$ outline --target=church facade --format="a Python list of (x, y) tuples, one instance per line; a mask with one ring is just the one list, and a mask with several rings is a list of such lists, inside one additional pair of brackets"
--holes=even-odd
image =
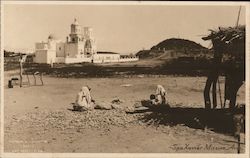
[[(39, 42), (35, 44), (35, 55), (34, 62), (39, 63), (45, 63), (49, 64), (58, 63), (72, 63), (91, 62), (95, 63), (114, 62), (121, 62), (125, 59), (121, 59), (121, 55), (117, 53), (107, 52), (97, 52), (96, 48), (96, 44), (95, 40), (93, 36), (93, 29), (90, 27), (84, 27), (82, 28), (79, 24), (76, 19), (71, 25), (70, 34), (66, 38), (66, 42), (56, 39), (54, 35), (49, 35), (49, 36), (46, 42)], [(137, 58), (131, 58), (131, 62), (139, 59)]]

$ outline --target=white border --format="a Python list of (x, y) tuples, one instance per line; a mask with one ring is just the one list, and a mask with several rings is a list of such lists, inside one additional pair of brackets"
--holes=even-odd
[(246, 136), (245, 141), (246, 139), (245, 147), (246, 153), (250, 158), (249, 140), (250, 140), (249, 136), (250, 132), (250, 123), (249, 119), (250, 111), (250, 92), (250, 85), (249, 81), (250, 77), (250, 53), (249, 55), (250, 49), (250, 24), (250, 4), (249, 2), (247, 6), (246, 4), (246, 63), (245, 61), (246, 69), (246, 85), (245, 89), (246, 95), (245, 93), (246, 105), (246, 111), (245, 115), (246, 123), (246, 129), (245, 134), (246, 132)]
[[(181, 157), (190, 158), (210, 157), (223, 158), (245, 158), (249, 157), (249, 102), (250, 98), (249, 91), (250, 90), (249, 83), (249, 66), (250, 58), (249, 54), (250, 50), (249, 29), (250, 19), (250, 3), (246, 2), (186, 2), (160, 1), (152, 2), (146, 1), (72, 1), (74, 2), (66, 1), (2, 1), (1, 6), (1, 61), (1, 122), (1, 126), (0, 153), (0, 157), (8, 158), (23, 157), (27, 158), (40, 157), (77, 157), (75, 158), (83, 157), (89, 157), (87, 158), (96, 157), (100, 157), (104, 158), (109, 157), (144, 157), (159, 157), (159, 158), (167, 156), (173, 158)], [(188, 153), (165, 153), (167, 154), (137, 153), (134, 154), (130, 153), (69, 153), (4, 153), (3, 147), (4, 141), (4, 89), (4, 63), (3, 54), (4, 39), (3, 41), (4, 33), (3, 25), (4, 19), (3, 18), (4, 9), (4, 5), (10, 5), (13, 4), (21, 4), (30, 5), (28, 4), (37, 5), (41, 5), (46, 4), (55, 5), (157, 5), (180, 6), (197, 6), (201, 5), (218, 6), (246, 6), (246, 68), (246, 133), (245, 154), (230, 154), (196, 153), (192, 154)]]
[(241, 6), (246, 6), (250, 3), (248, 2), (240, 2), (242, 1), (236, 2), (231, 2), (233, 1), (227, 2), (223, 1), (209, 2), (198, 2), (192, 1), (194, 2), (186, 1), (11, 1), (13, 0), (8, 1), (4, 0), (6, 1), (2, 1), (2, 4), (25, 4), (30, 5), (28, 4), (35, 5), (47, 4), (64, 5), (152, 5), (159, 5), (178, 6), (197, 6), (202, 5), (202, 6), (206, 5), (213, 6)]
[(3, 151), (4, 153), (4, 50), (4, 32), (3, 28), (4, 16), (3, 18), (4, 8), (2, 4), (1, 5), (1, 32), (1, 46), (0, 52), (1, 51), (0, 61), (1, 67), (1, 76), (0, 82), (1, 80), (0, 86), (1, 84), (1, 88), (0, 97), (1, 95), (0, 102), (1, 100), (0, 107), (0, 118), (1, 116), (0, 125), (0, 156), (1, 158)]

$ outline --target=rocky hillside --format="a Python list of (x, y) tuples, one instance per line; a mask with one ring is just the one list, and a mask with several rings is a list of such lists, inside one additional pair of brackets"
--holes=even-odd
[(203, 55), (208, 53), (209, 51), (208, 49), (197, 43), (196, 42), (184, 39), (170, 38), (172, 39), (167, 39), (161, 42), (154, 46), (149, 50), (142, 50), (135, 54), (141, 58), (152, 58), (162, 56), (162, 54), (166, 54), (175, 53), (176, 56), (195, 56), (203, 54)]
[(161, 42), (155, 46), (154, 46), (150, 49), (157, 49), (174, 50), (184, 50), (182, 49), (191, 50), (199, 50), (206, 49), (206, 48), (197, 43), (196, 42), (184, 39), (170, 38), (172, 39), (167, 39)]

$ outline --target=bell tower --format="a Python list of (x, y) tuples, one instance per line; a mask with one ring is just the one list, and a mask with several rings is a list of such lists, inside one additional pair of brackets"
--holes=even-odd
[(96, 53), (96, 46), (95, 41), (93, 37), (93, 29), (90, 27), (84, 27), (84, 38), (86, 39), (85, 44), (85, 48), (84, 50), (87, 55), (92, 55)]
[(76, 18), (75, 18), (73, 23), (71, 25), (71, 31), (69, 35), (70, 39), (69, 42), (75, 43), (79, 43), (77, 42), (83, 41), (82, 30), (82, 29), (78, 22)]

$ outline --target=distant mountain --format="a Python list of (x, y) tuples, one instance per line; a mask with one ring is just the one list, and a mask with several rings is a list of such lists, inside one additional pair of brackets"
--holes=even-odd
[(139, 58), (146, 58), (152, 56), (151, 53), (150, 55), (151, 50), (141, 50), (135, 54), (137, 55), (135, 56), (139, 56)]
[(142, 50), (135, 54), (141, 58), (150, 58), (162, 56), (163, 54), (167, 54), (165, 56), (170, 53), (173, 52), (179, 56), (185, 55), (186, 56), (194, 56), (200, 54), (205, 54), (209, 52), (209, 49), (208, 49), (197, 43), (196, 42), (185, 39), (174, 38), (168, 39), (167, 39), (161, 42), (154, 46), (149, 50)]
[[(19, 52), (15, 52), (6, 50), (4, 50), (4, 57), (19, 57), (21, 55), (26, 55), (26, 53)], [(32, 55), (32, 53), (29, 54)], [(34, 54), (34, 53), (33, 52), (33, 54)]]

